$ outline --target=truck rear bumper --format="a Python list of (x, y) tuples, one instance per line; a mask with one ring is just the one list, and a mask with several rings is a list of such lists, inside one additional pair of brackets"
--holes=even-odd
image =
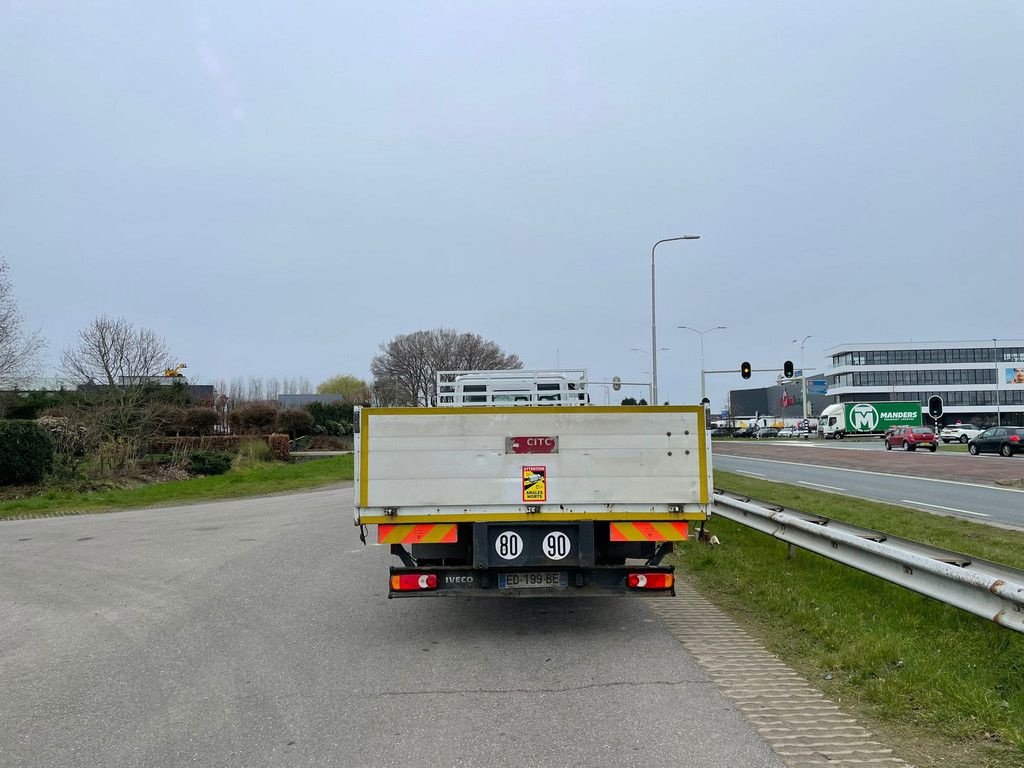
[(390, 567), (389, 598), (437, 596), (520, 597), (555, 597), (622, 596), (633, 594), (674, 596), (674, 566), (649, 566), (640, 564), (635, 566), (624, 566), (496, 568), (481, 569), (468, 566), (408, 567)]

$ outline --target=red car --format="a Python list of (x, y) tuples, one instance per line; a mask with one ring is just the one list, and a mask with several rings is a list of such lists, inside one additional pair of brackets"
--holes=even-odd
[(937, 451), (938, 439), (932, 427), (920, 426), (900, 426), (888, 431), (885, 436), (885, 450), (902, 447), (905, 451), (913, 451), (920, 447), (926, 447), (933, 452)]

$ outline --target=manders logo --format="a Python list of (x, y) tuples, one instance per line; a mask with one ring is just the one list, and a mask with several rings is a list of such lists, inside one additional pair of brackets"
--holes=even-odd
[(856, 431), (875, 431), (879, 421), (879, 416), (878, 412), (874, 406), (868, 403), (862, 403), (856, 405), (850, 409), (850, 429)]

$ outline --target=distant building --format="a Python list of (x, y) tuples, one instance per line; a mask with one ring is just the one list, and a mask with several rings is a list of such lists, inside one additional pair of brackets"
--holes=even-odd
[(941, 423), (951, 424), (957, 421), (985, 425), (998, 423), (1024, 425), (1024, 340), (953, 341), (843, 344), (825, 351), (831, 358), (831, 365), (826, 371), (830, 399), (835, 402), (888, 401), (916, 401), (926, 410), (929, 398), (936, 395), (942, 397), (944, 405)]
[[(765, 387), (735, 390), (729, 392), (729, 410), (730, 418), (751, 418), (757, 415), (792, 420), (801, 419), (804, 413), (802, 402), (802, 388), (799, 378), (785, 383)], [(810, 417), (815, 417), (828, 405), (833, 403), (835, 399), (827, 395), (808, 394)], [(822, 374), (808, 373), (808, 380), (823, 378)], [(712, 420), (720, 420), (720, 415), (712, 411)]]
[(338, 394), (280, 394), (278, 397), (278, 404), (285, 408), (300, 408), (312, 403), (338, 403), (343, 402), (345, 396)]

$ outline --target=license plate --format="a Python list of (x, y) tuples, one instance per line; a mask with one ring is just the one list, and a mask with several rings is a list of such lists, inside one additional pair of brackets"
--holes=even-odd
[(520, 573), (498, 574), (498, 589), (554, 588), (567, 588), (568, 584), (567, 572), (524, 572)]

